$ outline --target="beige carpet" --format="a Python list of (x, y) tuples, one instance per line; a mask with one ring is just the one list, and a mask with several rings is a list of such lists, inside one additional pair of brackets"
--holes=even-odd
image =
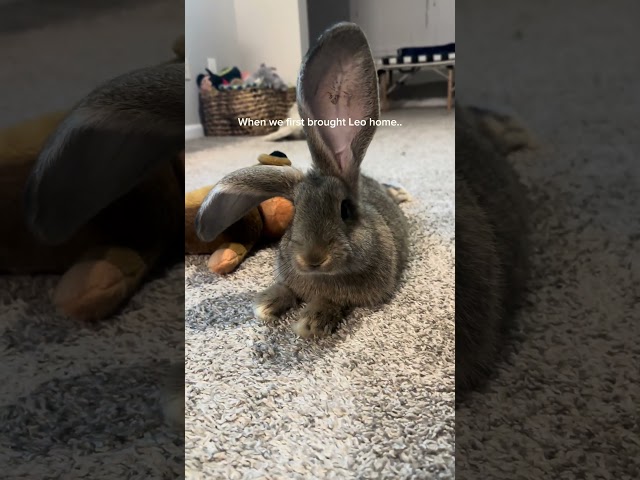
[[(381, 181), (400, 183), (415, 196), (412, 202), (402, 205), (411, 225), (411, 258), (402, 287), (392, 303), (373, 310), (357, 309), (333, 338), (317, 342), (298, 339), (287, 327), (290, 316), (277, 328), (264, 326), (252, 317), (251, 301), (254, 294), (271, 283), (275, 250), (266, 248), (251, 256), (234, 274), (220, 279), (207, 271), (205, 255), (186, 258), (186, 331), (187, 355), (186, 452), (187, 478), (297, 478), (304, 479), (395, 478), (454, 478), (454, 115), (441, 108), (390, 112), (386, 117), (397, 119), (404, 126), (380, 128), (363, 163), (364, 170)], [(258, 154), (278, 149), (285, 151), (295, 165), (306, 168), (311, 158), (303, 141), (274, 144), (255, 139), (208, 139), (188, 143), (186, 186), (191, 189), (217, 181), (225, 173), (256, 162)]]
[[(545, 2), (459, 0), (456, 5), (458, 42), (468, 48), (459, 57), (457, 73), (459, 97), (486, 105), (500, 105), (520, 116), (538, 137), (544, 149), (537, 154), (514, 158), (515, 165), (532, 191), (534, 236), (533, 278), (529, 303), (520, 316), (515, 353), (486, 391), (473, 396), (469, 404), (456, 412), (456, 464), (459, 479), (640, 479), (640, 428), (637, 422), (640, 402), (640, 323), (638, 319), (638, 293), (640, 289), (637, 261), (640, 227), (639, 132), (637, 54), (630, 46), (637, 33), (640, 3), (628, 1), (609, 3), (591, 1)], [(609, 58), (612, 63), (595, 60)]]
[(124, 310), (110, 320), (94, 325), (81, 325), (53, 313), (48, 295), (58, 278), (54, 276), (0, 276), (0, 384), (0, 464), (8, 470), (1, 474), (1, 478), (72, 478), (103, 479), (126, 478), (175, 478), (183, 472), (183, 445), (181, 437), (163, 423), (159, 389), (169, 363), (179, 357), (182, 347), (183, 269), (180, 264), (147, 283)]

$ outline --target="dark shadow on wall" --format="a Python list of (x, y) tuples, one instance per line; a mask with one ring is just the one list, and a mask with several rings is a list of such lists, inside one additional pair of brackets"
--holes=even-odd
[(92, 0), (85, 1), (79, 0), (0, 0), (0, 33), (11, 33), (48, 26), (56, 23), (87, 18), (94, 15), (112, 11), (155, 3), (155, 0), (110, 0), (106, 1)]
[(309, 48), (313, 47), (317, 41), (318, 37), (329, 27), (334, 24), (343, 21), (349, 21), (351, 17), (350, 4), (342, 0), (308, 0), (307, 4), (309, 43)]
[(131, 0), (91, 1), (67, 0), (56, 1), (36, 0), (0, 0), (0, 58), (11, 67), (0, 70), (0, 83), (3, 92), (0, 96), (0, 129), (49, 112), (68, 109), (97, 86), (107, 80), (138, 68), (163, 62), (173, 58), (172, 44), (184, 31), (184, 3), (173, 0)]

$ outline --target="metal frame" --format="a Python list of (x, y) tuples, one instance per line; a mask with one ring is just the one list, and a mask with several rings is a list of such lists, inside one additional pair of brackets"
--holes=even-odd
[[(424, 68), (428, 68), (444, 78), (448, 80), (447, 105), (447, 109), (451, 111), (455, 89), (455, 81), (454, 77), (455, 73), (455, 60), (443, 60), (445, 61), (414, 63), (410, 64), (398, 64), (386, 65), (378, 63), (376, 67), (378, 72), (384, 72), (381, 81), (381, 101), (385, 110), (387, 102), (387, 96), (414, 74)], [(391, 83), (391, 70), (410, 70), (407, 72), (401, 72), (404, 74), (395, 82)]]

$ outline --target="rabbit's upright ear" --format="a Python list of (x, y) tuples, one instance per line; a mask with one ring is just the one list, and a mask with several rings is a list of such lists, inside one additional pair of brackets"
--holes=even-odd
[[(349, 182), (357, 182), (359, 167), (376, 129), (375, 122), (379, 117), (378, 83), (375, 66), (367, 40), (361, 28), (352, 23), (339, 23), (325, 32), (320, 38), (316, 46), (309, 51), (303, 62), (298, 80), (297, 101), (314, 162), (317, 167), (327, 174), (340, 176)], [(336, 119), (346, 124), (334, 127), (309, 125), (309, 121), (323, 121)]]
[(129, 191), (162, 162), (174, 159), (184, 148), (184, 64), (167, 64), (135, 71), (116, 78), (93, 91), (78, 104), (48, 139), (35, 164), (27, 184), (25, 203), (27, 224), (34, 234), (46, 243), (61, 243), (70, 237), (100, 211)]
[(244, 168), (230, 173), (214, 186), (205, 199), (196, 216), (196, 232), (202, 241), (211, 241), (262, 202), (273, 197), (281, 197), (293, 200), (295, 187), (303, 177), (302, 173), (293, 167), (281, 166), (260, 165)]

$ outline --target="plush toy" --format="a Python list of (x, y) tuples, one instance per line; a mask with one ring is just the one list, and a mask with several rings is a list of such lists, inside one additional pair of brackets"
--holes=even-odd
[(114, 314), (135, 292), (149, 272), (175, 250), (176, 242), (182, 242), (183, 211), (180, 200), (184, 193), (184, 42), (181, 38), (173, 47), (177, 58), (163, 64), (140, 69), (113, 79), (94, 90), (69, 111), (45, 115), (0, 131), (0, 273), (57, 273), (62, 275), (53, 293), (52, 302), (62, 314), (80, 320), (98, 320)]
[[(275, 240), (280, 238), (288, 227), (293, 217), (294, 209), (293, 204), (288, 200), (281, 197), (272, 198), (263, 202), (211, 242), (204, 242), (199, 239), (195, 230), (195, 218), (202, 203), (213, 186), (207, 186), (185, 194), (185, 253), (190, 254), (211, 254), (208, 263), (208, 268), (213, 272), (221, 275), (229, 273), (239, 265), (260, 240)], [(261, 165), (291, 166), (291, 162), (283, 153), (276, 151), (269, 155), (265, 154), (260, 155), (258, 159)]]
[(265, 88), (272, 88), (278, 90), (287, 90), (287, 85), (275, 71), (275, 67), (269, 67), (262, 63), (256, 72), (255, 72), (245, 80), (245, 84), (250, 85), (254, 85)]

